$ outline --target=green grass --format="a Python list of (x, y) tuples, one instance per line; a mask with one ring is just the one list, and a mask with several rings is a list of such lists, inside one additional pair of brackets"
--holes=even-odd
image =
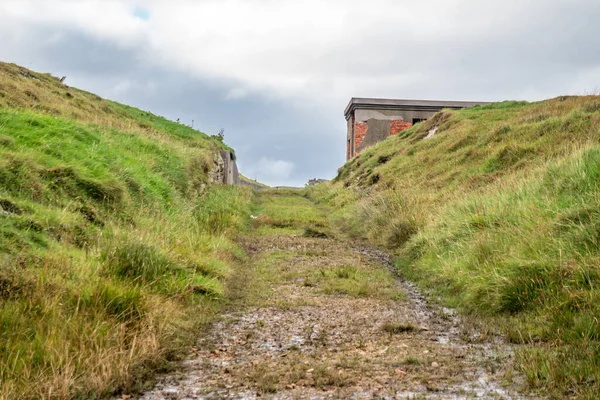
[(282, 228), (289, 229), (291, 232), (306, 233), (308, 229), (314, 232), (320, 231), (322, 234), (327, 226), (327, 219), (323, 211), (315, 206), (310, 200), (302, 196), (302, 192), (277, 189), (263, 190), (256, 194), (256, 206), (252, 213), (258, 217), (255, 221), (255, 226), (264, 228), (269, 226), (278, 230)]
[(398, 334), (407, 333), (411, 333), (419, 330), (418, 328), (411, 324), (400, 323), (396, 322), (388, 322), (383, 325), (381, 329), (385, 332), (391, 335)]
[[(252, 214), (257, 217), (251, 222), (248, 237), (274, 244), (273, 248), (254, 260), (253, 274), (245, 278), (247, 290), (245, 303), (254, 306), (266, 306), (287, 307), (300, 304), (313, 304), (314, 300), (313, 295), (296, 298), (295, 303), (281, 299), (272, 289), (277, 286), (300, 282), (303, 287), (311, 288), (310, 292), (315, 295), (323, 294), (361, 298), (375, 298), (400, 302), (406, 298), (406, 293), (396, 287), (396, 279), (391, 272), (360, 257), (334, 239), (336, 234), (329, 225), (325, 211), (304, 196), (304, 192), (296, 190), (262, 190), (255, 193)], [(290, 243), (289, 247), (280, 244)]]
[(396, 265), (408, 276), (423, 281), (427, 286), (444, 295), (460, 308), (472, 313), (492, 315), (511, 315), (511, 321), (504, 329), (511, 340), (518, 343), (536, 343), (533, 349), (523, 351), (520, 358), (532, 386), (558, 390), (575, 387), (583, 394), (596, 390), (595, 383), (600, 377), (600, 324), (597, 318), (600, 311), (599, 270), (600, 250), (600, 147), (592, 147), (575, 153), (561, 162), (551, 163), (532, 177), (507, 184), (502, 192), (467, 198), (442, 214), (440, 220), (417, 236), (401, 252)]
[[(526, 345), (517, 350), (519, 364), (532, 388), (552, 397), (594, 398), (600, 390), (599, 260), (600, 252), (600, 96), (559, 98), (539, 103), (507, 102), (457, 111), (443, 111), (428, 121), (365, 151), (342, 167), (332, 183), (309, 189), (308, 195), (333, 211), (330, 217), (333, 225), (350, 237), (365, 238), (378, 245), (392, 249), (397, 253), (396, 268), (404, 275), (418, 282), (447, 304), (491, 322), (511, 341)], [(435, 125), (440, 128), (432, 139), (422, 139)]]
[(246, 225), (251, 197), (248, 189), (210, 185), (209, 176), (215, 152), (225, 147), (220, 141), (189, 128), (133, 108), (100, 99), (94, 95), (62, 86), (55, 77), (31, 72), (12, 65), (0, 64), (0, 399), (95, 398), (138, 389), (158, 370), (168, 368), (170, 362), (179, 358), (194, 341), (199, 326), (209, 321), (220, 306), (233, 265), (245, 255), (229, 238)]
[(333, 236), (333, 234), (326, 229), (320, 228), (316, 228), (308, 226), (308, 227), (304, 228), (303, 234), (301, 234), (305, 237), (321, 238), (323, 239), (328, 238)]
[[(177, 142), (181, 145), (200, 149), (216, 146), (220, 148), (232, 150), (215, 136), (208, 136), (185, 125), (169, 121), (148, 111), (141, 110), (101, 98), (94, 94), (61, 84), (59, 79), (50, 75), (31, 71), (17, 65), (0, 62), (0, 108), (24, 111), (30, 111), (36, 114), (43, 114), (63, 120), (75, 121), (98, 127), (102, 129), (115, 129), (151, 139), (154, 143)], [(0, 135), (0, 143), (5, 140)]]
[(406, 357), (400, 361), (401, 366), (402, 365), (409, 366), (420, 366), (424, 363), (421, 360), (415, 357), (409, 357), (411, 356), (407, 357)]
[(253, 179), (251, 179), (240, 174), (239, 176), (241, 181), (253, 185), (257, 188), (267, 189), (269, 186)]
[(364, 266), (360, 268), (353, 266), (342, 265), (314, 271), (310, 274), (305, 282), (305, 285), (313, 286), (324, 293), (329, 294), (342, 294), (354, 297), (368, 297), (397, 300), (403, 300), (406, 296), (405, 292), (398, 290), (395, 286), (395, 279), (390, 272), (377, 267), (371, 268)]

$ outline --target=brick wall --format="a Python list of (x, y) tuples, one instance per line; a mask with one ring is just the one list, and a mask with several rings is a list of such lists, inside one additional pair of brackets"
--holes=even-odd
[(355, 135), (354, 140), (354, 153), (355, 155), (359, 153), (359, 148), (364, 138), (367, 134), (368, 128), (368, 123), (366, 122), (356, 122), (355, 125), (354, 131)]
[(392, 120), (390, 126), (390, 136), (393, 136), (398, 134), (398, 133), (408, 129), (412, 127), (414, 125), (411, 123), (406, 121), (400, 120)]
[[(353, 155), (356, 155), (360, 152), (359, 149), (364, 140), (367, 135), (369, 129), (368, 122), (354, 122), (354, 148), (352, 150), (352, 138), (349, 137), (347, 141), (347, 160), (351, 159)], [(392, 136), (396, 135), (399, 133), (412, 127), (413, 123), (402, 120), (391, 120), (390, 123), (390, 128), (389, 135)], [(354, 115), (352, 120), (354, 121)]]

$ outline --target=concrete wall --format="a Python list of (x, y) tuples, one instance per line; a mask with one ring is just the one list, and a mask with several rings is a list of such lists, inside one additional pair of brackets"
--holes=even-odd
[(375, 144), (412, 127), (414, 120), (422, 120), (430, 118), (436, 111), (385, 110), (361, 109), (356, 109), (347, 122), (348, 129), (347, 140), (347, 149), (346, 153), (347, 161), (367, 148)]
[(372, 119), (383, 120), (401, 120), (413, 123), (413, 119), (427, 119), (438, 111), (423, 111), (397, 110), (384, 110), (362, 109), (356, 109), (354, 113), (355, 119), (357, 121), (368, 121)]
[(347, 119), (347, 158), (345, 159), (350, 160), (348, 159), (352, 158), (354, 152), (353, 150), (355, 146), (354, 145), (355, 136), (354, 129), (354, 117)]
[(438, 111), (389, 110), (356, 109), (347, 121), (348, 128), (347, 141), (347, 161), (367, 148), (375, 144), (412, 127), (415, 120), (424, 120), (430, 118)]
[(349, 160), (360, 152), (373, 145), (412, 127), (414, 120), (422, 120), (427, 119), (438, 111), (385, 110), (364, 110), (358, 109), (353, 112), (351, 117), (346, 121), (348, 126), (348, 134), (346, 138), (346, 160)]
[(236, 162), (232, 153), (226, 150), (222, 150), (214, 155), (214, 164), (209, 177), (209, 181), (213, 183), (231, 185), (239, 185), (240, 181), (239, 174)]
[(379, 142), (384, 140), (390, 136), (391, 120), (370, 119), (365, 122), (357, 122), (357, 126), (359, 124), (364, 127), (364, 134), (360, 143), (356, 143), (355, 150), (355, 154), (359, 153), (365, 149)]
[(222, 183), (228, 185), (239, 185), (240, 183), (239, 173), (237, 165), (233, 157), (232, 153), (226, 150), (221, 150), (220, 154), (224, 164), (223, 169), (223, 179)]

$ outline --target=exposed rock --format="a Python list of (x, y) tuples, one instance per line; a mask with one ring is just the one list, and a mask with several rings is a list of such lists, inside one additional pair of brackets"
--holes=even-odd
[(225, 163), (222, 156), (220, 152), (215, 152), (213, 159), (213, 167), (209, 173), (209, 181), (212, 183), (223, 183), (225, 175)]
[(211, 183), (234, 185), (239, 185), (241, 182), (234, 154), (227, 150), (222, 150), (215, 153), (213, 160), (213, 167), (209, 175), (209, 179)]
[(436, 126), (427, 133), (429, 134), (424, 137), (424, 140), (432, 138), (437, 132), (439, 128), (439, 126)]

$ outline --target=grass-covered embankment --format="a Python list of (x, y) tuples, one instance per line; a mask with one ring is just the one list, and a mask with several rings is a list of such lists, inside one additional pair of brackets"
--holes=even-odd
[(224, 283), (231, 270), (230, 265), (244, 255), (227, 237), (243, 226), (248, 215), (250, 193), (245, 189), (210, 185), (209, 178), (214, 153), (225, 146), (217, 139), (142, 111), (98, 98), (94, 95), (63, 86), (56, 78), (0, 63), (0, 399), (53, 398), (95, 398), (122, 390), (134, 390), (133, 382), (142, 383), (150, 371), (163, 368), (194, 340), (198, 327), (212, 316), (224, 291)]
[[(558, 398), (568, 395), (594, 399), (600, 389), (600, 224), (600, 97), (560, 97), (540, 103), (507, 102), (457, 111), (444, 111), (427, 121), (366, 151), (342, 167), (333, 183), (317, 186), (309, 191), (311, 197), (334, 208), (333, 218), (350, 236), (366, 238), (376, 244), (394, 249), (397, 255), (396, 266), (403, 274), (442, 296), (445, 302), (469, 313), (491, 318), (511, 342), (527, 344), (518, 348), (518, 362), (531, 386)], [(423, 139), (434, 126), (440, 128), (432, 139)]]

